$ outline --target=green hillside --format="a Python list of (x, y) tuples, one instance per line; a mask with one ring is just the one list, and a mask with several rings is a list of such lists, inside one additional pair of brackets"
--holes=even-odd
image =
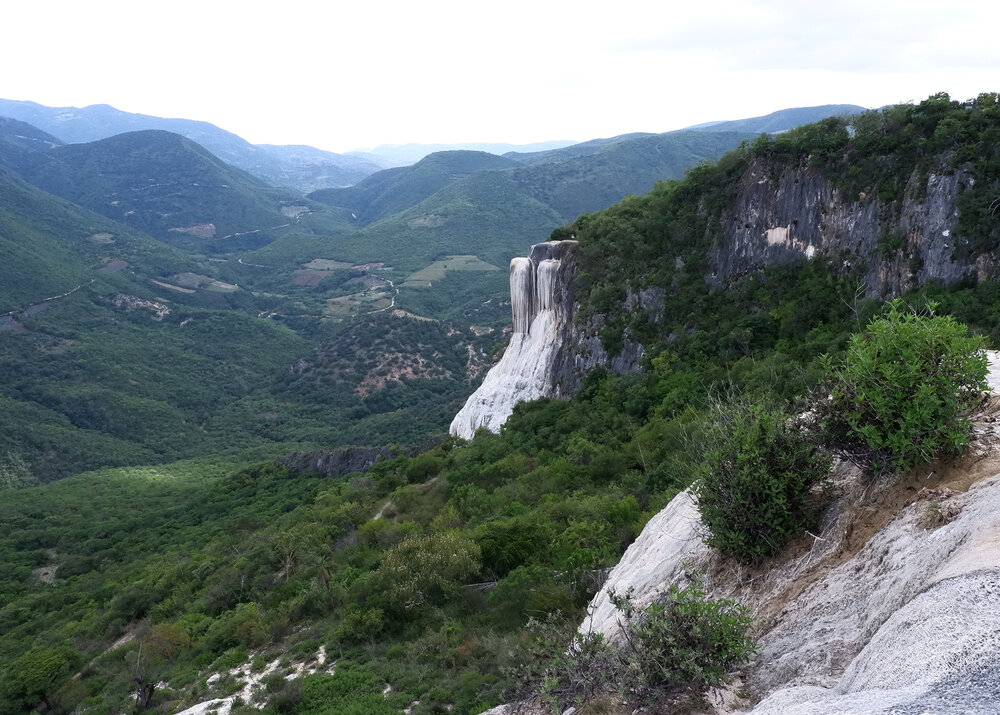
[(508, 168), (517, 165), (510, 160), (483, 152), (471, 151), (448, 151), (432, 153), (412, 166), (386, 170), (372, 175), (352, 187), (341, 189), (326, 189), (309, 194), (309, 198), (322, 203), (349, 209), (355, 214), (358, 225), (363, 226), (411, 207), (452, 183), (476, 172)]
[(507, 152), (504, 156), (515, 160), (519, 163), (525, 165), (531, 165), (561, 161), (582, 156), (587, 156), (600, 151), (610, 145), (635, 139), (646, 138), (657, 136), (657, 134), (648, 132), (635, 132), (611, 137), (594, 139), (577, 143), (564, 147), (533, 152)]
[(15, 146), (22, 149), (32, 151), (46, 151), (64, 143), (54, 136), (39, 129), (30, 124), (11, 118), (0, 116), (0, 141), (9, 146)]
[(530, 195), (552, 208), (567, 222), (582, 214), (605, 208), (619, 201), (626, 195), (647, 193), (658, 180), (681, 177), (688, 169), (703, 161), (714, 161), (754, 135), (738, 132), (676, 132), (667, 134), (635, 137), (602, 145), (591, 153), (567, 159), (551, 161), (513, 170), (512, 176)]
[(191, 243), (191, 236), (205, 243), (234, 234), (278, 227), (290, 223), (281, 211), (282, 201), (293, 201), (294, 196), (267, 187), (260, 181), (224, 163), (193, 142), (178, 135), (160, 131), (144, 131), (125, 134), (86, 144), (65, 145), (37, 155), (35, 165), (20, 170), (25, 179), (45, 190), (168, 242)]
[(123, 263), (132, 271), (138, 270), (148, 275), (165, 275), (187, 269), (192, 263), (181, 254), (150, 238), (33, 187), (8, 172), (0, 170), (0, 186), (4, 199), (0, 206), (0, 243), (4, 259), (0, 264), (0, 312), (25, 308), (50, 296), (63, 293), (91, 280), (110, 279), (114, 267)]

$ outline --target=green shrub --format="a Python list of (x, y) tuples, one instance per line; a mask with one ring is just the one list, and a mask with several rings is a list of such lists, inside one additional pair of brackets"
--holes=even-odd
[(636, 705), (650, 705), (685, 693), (696, 694), (721, 683), (728, 672), (749, 660), (756, 647), (747, 634), (752, 620), (745, 606), (729, 599), (709, 599), (697, 581), (686, 588), (671, 585), (662, 601), (639, 610), (633, 602), (630, 594), (611, 594), (612, 602), (621, 613), (623, 631), (627, 646), (624, 652), (624, 668), (620, 682), (625, 689), (624, 696)]
[(823, 479), (829, 471), (831, 460), (811, 442), (800, 424), (781, 411), (772, 410), (756, 405), (734, 404), (725, 408), (716, 424), (708, 433), (709, 446), (697, 471), (699, 479), (694, 488), (701, 520), (712, 531), (706, 542), (727, 554), (741, 558), (758, 559), (775, 553), (802, 532), (814, 515), (811, 488)]
[(542, 620), (530, 619), (527, 624), (527, 638), (519, 646), (511, 659), (512, 665), (506, 674), (512, 686), (504, 698), (510, 700), (525, 700), (540, 695), (554, 712), (561, 712), (571, 705), (576, 705), (607, 693), (617, 691), (622, 662), (620, 655), (600, 633), (582, 634), (576, 630), (576, 620), (566, 618), (558, 613), (550, 613)]
[(903, 471), (945, 452), (957, 453), (968, 441), (971, 421), (964, 414), (982, 398), (988, 366), (982, 338), (968, 335), (967, 327), (950, 316), (934, 316), (932, 303), (924, 315), (905, 308), (901, 300), (890, 302), (884, 315), (872, 321), (864, 332), (852, 336), (845, 358), (839, 364), (827, 357), (823, 361), (832, 378), (831, 399), (823, 409), (823, 423), (832, 442), (856, 462), (869, 466), (875, 473), (893, 470)]
[(623, 595), (611, 593), (612, 602), (618, 610), (624, 643), (614, 647), (599, 633), (582, 634), (574, 629), (575, 622), (561, 620), (557, 614), (551, 614), (543, 621), (529, 620), (530, 639), (516, 658), (518, 664), (511, 675), (517, 689), (507, 694), (513, 698), (525, 698), (536, 692), (558, 713), (570, 705), (606, 700), (611, 694), (629, 705), (629, 709), (652, 707), (656, 713), (660, 704), (687, 695), (695, 695), (722, 682), (728, 672), (749, 660), (756, 647), (747, 634), (752, 621), (745, 606), (727, 599), (710, 600), (697, 582), (685, 588), (671, 586), (662, 601), (640, 609), (633, 603), (631, 590)]

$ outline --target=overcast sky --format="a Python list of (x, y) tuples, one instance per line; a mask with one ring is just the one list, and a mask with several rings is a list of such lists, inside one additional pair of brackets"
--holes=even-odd
[(427, 0), (381, 2), (377, 0), (241, 0), (83, 0), (31, 2), (4, 3), (0, 49), (0, 97), (63, 107), (105, 103), (126, 111), (210, 121), (255, 143), (306, 144), (334, 151), (401, 143), (528, 142), (556, 139), (582, 140), (636, 131), (662, 132), (701, 122), (755, 116), (788, 107), (847, 102), (871, 107), (920, 99), (943, 90), (960, 100), (1000, 88), (1000, 2), (843, 0), (837, 2), (734, 0), (672, 2), (668, 0), (547, 0), (491, 2)]

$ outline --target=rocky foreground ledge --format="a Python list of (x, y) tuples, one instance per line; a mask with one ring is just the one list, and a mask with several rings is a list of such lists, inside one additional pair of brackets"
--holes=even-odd
[[(633, 588), (638, 604), (650, 603), (671, 584), (684, 583), (692, 572), (705, 573), (712, 596), (736, 598), (749, 606), (758, 625), (758, 651), (737, 687), (714, 693), (715, 713), (751, 712), (760, 715), (858, 715), (864, 713), (997, 713), (1000, 709), (1000, 422), (1000, 358), (991, 352), (989, 382), (994, 395), (977, 418), (974, 442), (960, 458), (923, 465), (889, 483), (873, 483), (852, 466), (839, 465), (833, 477), (840, 497), (827, 511), (818, 533), (805, 535), (783, 558), (755, 570), (721, 557), (703, 543), (704, 533), (693, 498), (685, 491), (652, 519), (612, 571), (604, 588), (595, 597), (581, 629), (618, 638), (618, 622), (607, 594)], [(748, 691), (759, 703), (735, 697), (737, 690)]]

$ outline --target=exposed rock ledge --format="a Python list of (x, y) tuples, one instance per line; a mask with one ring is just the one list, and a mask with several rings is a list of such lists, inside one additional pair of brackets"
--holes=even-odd
[[(721, 558), (702, 543), (703, 532), (692, 496), (683, 492), (650, 521), (613, 570), (604, 589), (596, 595), (582, 628), (618, 638), (618, 625), (607, 592), (633, 589), (638, 603), (649, 603), (671, 583), (684, 582), (692, 571), (707, 574), (712, 595), (736, 598), (749, 606), (758, 624), (758, 653), (744, 674), (743, 686), (761, 701), (750, 711), (760, 715), (856, 715), (871, 713), (997, 713), (1000, 701), (1000, 435), (994, 414), (977, 425), (977, 443), (958, 461), (925, 466), (888, 485), (873, 485), (855, 470), (841, 466), (835, 475), (842, 497), (830, 508), (817, 536), (807, 536), (779, 562), (754, 570)], [(995, 392), (1000, 373), (994, 360), (990, 379)], [(717, 712), (738, 712), (739, 707), (718, 705)]]

